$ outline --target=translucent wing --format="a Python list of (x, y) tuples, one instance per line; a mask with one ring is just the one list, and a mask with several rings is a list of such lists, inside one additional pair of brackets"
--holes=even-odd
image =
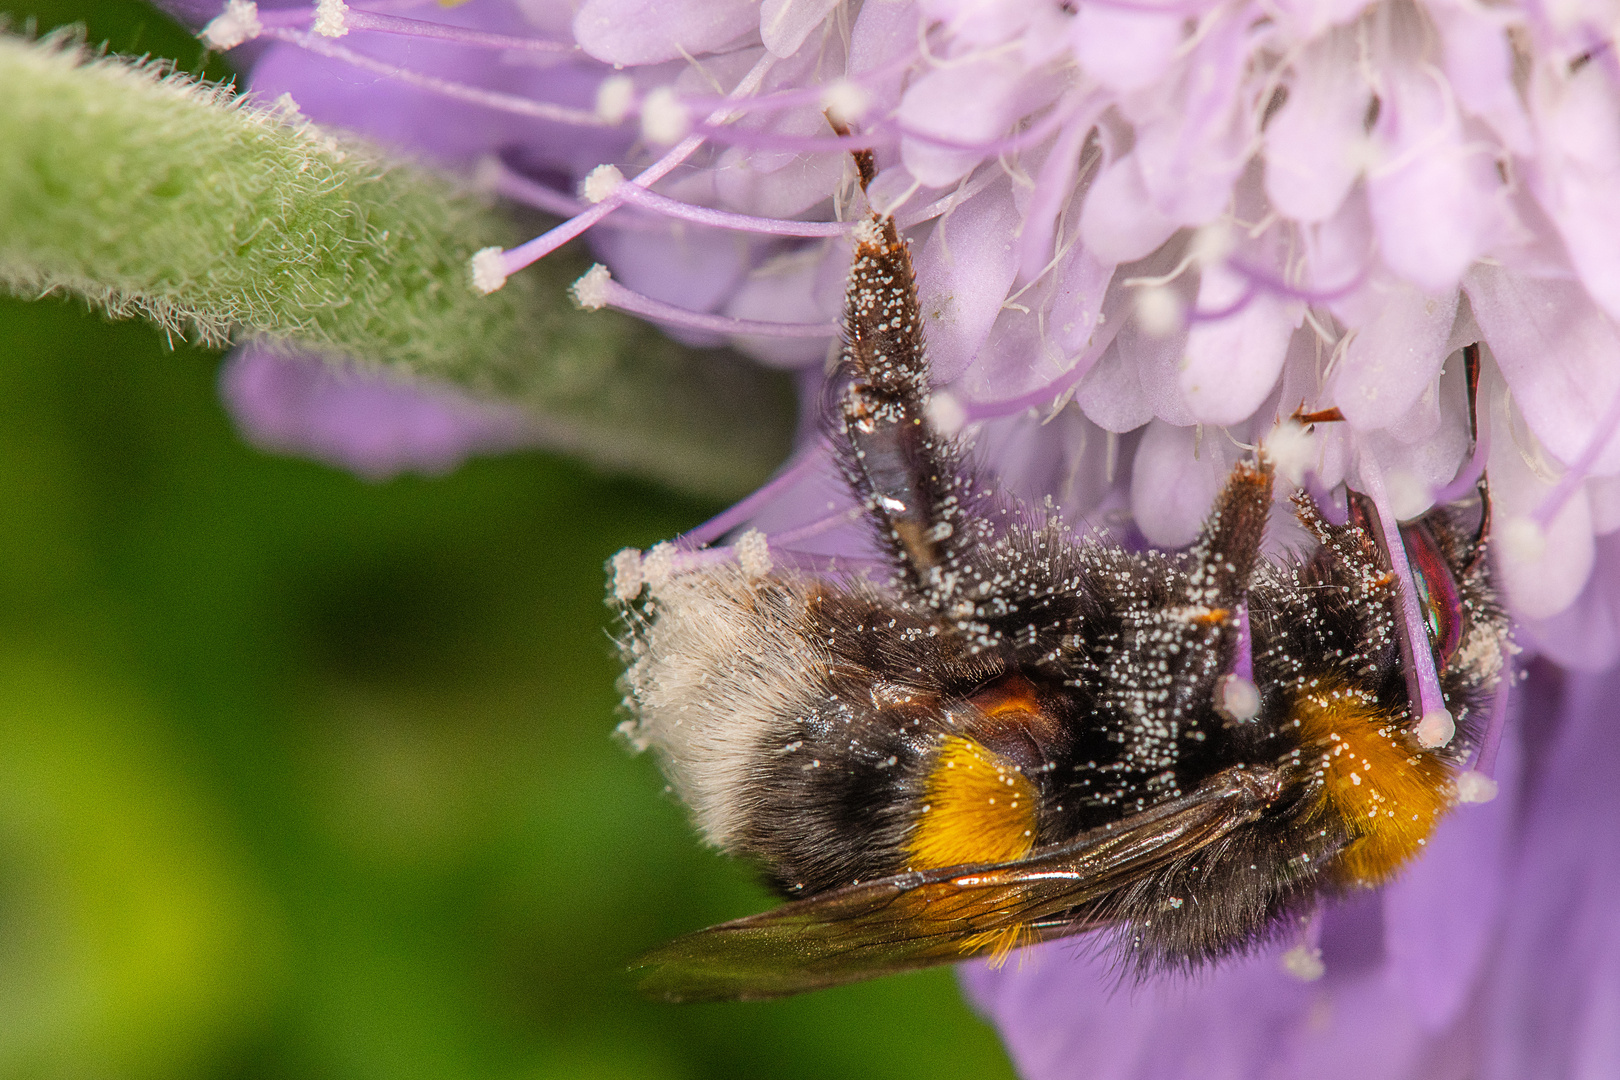
[(959, 960), (1077, 932), (1099, 925), (1076, 917), (1074, 910), (1177, 859), (1201, 849), (1256, 818), (1281, 790), (1275, 771), (1253, 766), (1227, 769), (1187, 795), (1012, 863), (911, 872), (842, 888), (679, 938), (643, 956), (635, 965), (641, 990), (650, 996), (676, 1002), (766, 999)]

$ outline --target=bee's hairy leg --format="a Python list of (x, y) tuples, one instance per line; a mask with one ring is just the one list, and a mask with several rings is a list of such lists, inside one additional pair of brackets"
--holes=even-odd
[(971, 484), (954, 441), (936, 430), (928, 418), (929, 376), (922, 334), (922, 319), (910, 256), (892, 221), (874, 214), (855, 231), (856, 251), (846, 295), (842, 368), (847, 381), (839, 402), (844, 470), (853, 488), (864, 501), (908, 588), (931, 606), (945, 611), (957, 607), (958, 576), (950, 571), (957, 554), (972, 543)]
[(1212, 607), (1230, 607), (1245, 597), (1258, 559), (1272, 500), (1273, 468), (1263, 457), (1255, 463), (1241, 463), (1234, 468), (1217, 499), (1213, 510), (1191, 552), (1193, 601)]

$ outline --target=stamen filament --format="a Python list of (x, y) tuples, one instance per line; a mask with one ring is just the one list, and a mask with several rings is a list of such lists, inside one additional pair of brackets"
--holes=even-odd
[[(442, 40), (474, 47), (519, 51), (536, 51), (554, 53), (572, 53), (580, 51), (575, 43), (487, 32), (443, 23), (399, 17), (376, 11), (348, 7), (344, 17), (349, 29)], [(306, 27), (316, 18), (315, 7), (296, 8), (266, 9), (259, 14), (264, 27)]]
[(681, 202), (627, 181), (621, 184), (624, 201), (664, 216), (735, 231), (798, 237), (826, 237), (847, 234), (854, 224), (843, 222), (807, 222), (739, 214)]
[[(623, 205), (626, 185), (620, 185), (619, 189), (582, 213), (515, 248), (505, 251), (502, 256), (503, 268), (508, 276), (538, 260), (579, 235)], [(701, 132), (686, 137), (655, 163), (630, 180), (630, 184), (648, 188), (684, 162), (706, 139)], [(728, 96), (735, 98), (747, 97), (757, 89), (777, 59), (766, 51)], [(734, 114), (728, 105), (712, 113), (705, 123), (711, 126), (727, 123)]]
[(537, 101), (516, 95), (487, 90), (405, 68), (377, 59), (335, 43), (319, 35), (289, 27), (265, 26), (262, 35), (291, 43), (312, 52), (439, 95), (500, 111), (558, 123), (589, 127), (605, 127), (610, 125), (595, 113)]
[(799, 456), (753, 493), (711, 519), (680, 536), (675, 543), (683, 548), (707, 545), (748, 520), (759, 510), (772, 502), (801, 481), (817, 466), (824, 463), (828, 446), (825, 440), (820, 440), (801, 451)]
[(591, 310), (608, 306), (666, 324), (722, 334), (790, 338), (835, 336), (840, 331), (837, 323), (787, 323), (744, 319), (690, 311), (638, 293), (614, 281), (604, 265), (597, 264), (574, 284), (574, 294), (581, 307)]
[(1447, 746), (1455, 732), (1455, 722), (1445, 704), (1414, 581), (1397, 520), (1384, 485), (1381, 469), (1370, 453), (1363, 451), (1358, 455), (1359, 470), (1364, 491), (1376, 511), (1378, 532), (1395, 576), (1402, 629), (1406, 642), (1417, 699), (1414, 705), (1415, 733), (1420, 745), (1429, 749)]

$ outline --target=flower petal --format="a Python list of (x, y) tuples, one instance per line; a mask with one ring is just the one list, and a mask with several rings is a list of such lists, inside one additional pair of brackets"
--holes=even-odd
[(1019, 219), (1009, 184), (1000, 183), (984, 191), (962, 207), (972, 211), (948, 215), (940, 219), (916, 259), (919, 293), (926, 322), (931, 364), (935, 379), (945, 384), (959, 377), (978, 354), (1002, 307), (1017, 270), (1017, 234)]
[(1156, 419), (1146, 428), (1135, 455), (1131, 483), (1131, 510), (1139, 531), (1155, 546), (1174, 549), (1186, 546), (1196, 538), (1233, 463), (1229, 441), (1212, 432), (1201, 436), (1195, 428), (1175, 426)]
[[(1596, 435), (1601, 421), (1620, 392), (1620, 334), (1576, 282), (1528, 279), (1498, 266), (1481, 265), (1470, 271), (1465, 286), (1476, 319), (1528, 425), (1547, 452), (1566, 465), (1574, 463)], [(1590, 472), (1600, 476), (1620, 473), (1620, 441), (1617, 437), (1598, 456)]]
[(1399, 64), (1387, 67), (1376, 134), (1383, 151), (1383, 162), (1367, 174), (1367, 197), (1385, 263), (1398, 274), (1422, 289), (1436, 294), (1455, 289), (1463, 273), (1484, 250), (1501, 212), (1494, 161), (1486, 150), (1467, 144), (1453, 105), (1448, 100), (1437, 73), (1429, 68), (1409, 68)]
[(1447, 348), (1458, 304), (1455, 292), (1435, 300), (1408, 285), (1396, 285), (1386, 294), (1377, 318), (1357, 330), (1329, 383), (1328, 396), (1354, 428), (1364, 430), (1390, 426), (1407, 413), (1423, 393), (1435, 386), (1448, 353)]
[[(1277, 382), (1300, 311), (1299, 305), (1287, 303), (1268, 292), (1251, 296), (1241, 309), (1223, 318), (1195, 323), (1189, 331), (1179, 374), (1179, 387), (1194, 417), (1201, 423), (1230, 426), (1248, 418), (1268, 398)], [(1205, 266), (1199, 288), (1198, 307), (1201, 311), (1225, 310), (1255, 291), (1248, 280), (1219, 263)]]
[(605, 62), (622, 65), (652, 64), (708, 52), (760, 28), (760, 8), (756, 0), (584, 0), (573, 22), (574, 38), (588, 54)]
[(760, 14), (760, 32), (765, 47), (777, 57), (787, 57), (795, 54), (809, 36), (838, 4), (840, 0), (762, 0)]
[(440, 384), (408, 383), (369, 372), (343, 371), (315, 357), (289, 355), (259, 346), (246, 346), (231, 355), (221, 373), (221, 395), (247, 440), (265, 450), (307, 456), (378, 481), (406, 471), (441, 475), (471, 456), (540, 444), (542, 433), (530, 417), (515, 406), (481, 401), (457, 389)]
[(1326, 220), (1336, 212), (1361, 171), (1366, 159), (1364, 123), (1372, 93), (1357, 62), (1358, 37), (1351, 29), (1332, 32), (1307, 46), (1295, 65), (1295, 75), (1287, 85), (1287, 100), (1265, 126), (1265, 189), (1274, 206), (1281, 214), (1308, 223)]

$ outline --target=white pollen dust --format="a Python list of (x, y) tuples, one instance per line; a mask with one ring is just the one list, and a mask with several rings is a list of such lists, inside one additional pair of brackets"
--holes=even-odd
[(348, 7), (343, 0), (317, 0), (312, 28), (319, 35), (332, 38), (339, 38), (349, 33), (347, 22)]
[(649, 550), (642, 559), (642, 575), (646, 585), (655, 591), (669, 581), (674, 571), (674, 562), (675, 548), (670, 542), (661, 542)]
[(1495, 799), (1499, 791), (1499, 783), (1492, 778), (1475, 770), (1469, 770), (1460, 774), (1455, 781), (1455, 798), (1458, 803), (1475, 804), (1487, 803)]
[(742, 534), (733, 545), (740, 565), (746, 576), (751, 580), (758, 580), (769, 574), (772, 568), (772, 562), (765, 534), (756, 529), (749, 529)]
[(1451, 713), (1443, 708), (1437, 708), (1425, 713), (1419, 722), (1415, 732), (1419, 745), (1426, 749), (1435, 749), (1448, 745), (1455, 734), (1455, 723)]
[(1225, 674), (1216, 681), (1213, 695), (1215, 708), (1224, 718), (1237, 722), (1251, 721), (1259, 714), (1260, 698), (1257, 687), (1252, 680), (1236, 674)]
[(1280, 960), (1283, 971), (1303, 982), (1312, 982), (1321, 979), (1325, 973), (1325, 967), (1320, 950), (1305, 944), (1299, 944), (1283, 953)]
[(598, 85), (595, 102), (595, 110), (597, 115), (608, 124), (617, 125), (629, 114), (634, 104), (635, 85), (628, 75), (616, 74), (605, 79)]
[(1544, 529), (1530, 517), (1518, 516), (1505, 521), (1498, 533), (1503, 555), (1514, 562), (1525, 564), (1538, 562), (1546, 552), (1547, 540)]
[(502, 249), (496, 245), (481, 249), (475, 253), (470, 261), (472, 283), (474, 288), (481, 293), (487, 295), (497, 291), (504, 286), (507, 278)]
[(865, 114), (871, 103), (870, 94), (862, 87), (846, 78), (838, 78), (827, 85), (822, 94), (821, 101), (823, 110), (831, 115), (832, 119), (846, 124), (858, 120)]
[(596, 263), (570, 287), (570, 291), (575, 303), (583, 310), (591, 311), (598, 310), (607, 305), (608, 285), (612, 280), (610, 271), (604, 264)]
[(257, 37), (263, 32), (263, 25), (259, 18), (257, 5), (251, 0), (228, 0), (223, 12), (206, 25), (200, 35), (205, 44), (211, 49), (226, 51)]
[(628, 603), (640, 593), (644, 582), (641, 551), (634, 548), (625, 548), (616, 553), (611, 560), (612, 573), (611, 588), (614, 596), (620, 603)]
[(1305, 473), (1316, 464), (1317, 452), (1314, 433), (1291, 418), (1281, 422), (1264, 441), (1264, 451), (1278, 473), (1296, 488), (1302, 485)]
[(626, 180), (623, 174), (615, 165), (605, 163), (597, 166), (587, 175), (581, 186), (581, 193), (586, 201), (592, 204), (600, 203), (610, 195)]
[(953, 395), (945, 391), (936, 390), (930, 395), (924, 410), (927, 419), (934, 430), (947, 437), (953, 437), (960, 432), (967, 419), (967, 413), (961, 402)]
[(674, 144), (690, 131), (691, 121), (687, 108), (677, 97), (671, 87), (660, 87), (647, 94), (642, 103), (641, 110), (642, 133), (650, 142), (660, 145)]
[(1138, 291), (1135, 304), (1137, 320), (1143, 331), (1151, 337), (1161, 338), (1182, 329), (1184, 313), (1181, 300), (1174, 291), (1164, 286), (1155, 285), (1142, 288)]

